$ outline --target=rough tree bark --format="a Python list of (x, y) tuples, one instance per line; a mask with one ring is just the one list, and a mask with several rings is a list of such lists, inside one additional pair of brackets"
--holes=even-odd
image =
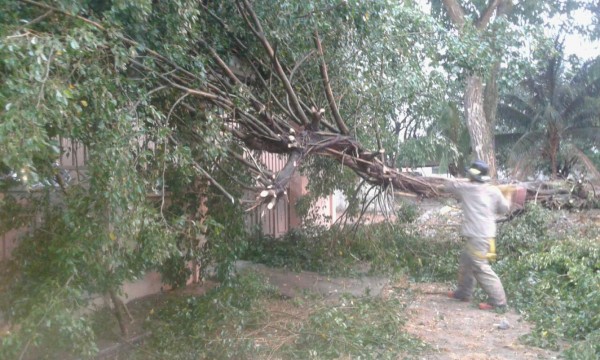
[(467, 125), (471, 139), (472, 151), (477, 158), (486, 162), (490, 168), (490, 174), (495, 177), (496, 171), (494, 142), (493, 141), (492, 130), (486, 118), (484, 103), (484, 86), (481, 78), (477, 75), (473, 75), (468, 77), (466, 84), (464, 102)]
[[(481, 76), (477, 74), (470, 74), (467, 78), (465, 88), (464, 103), (465, 115), (470, 135), (473, 155), (477, 158), (486, 162), (490, 167), (490, 173), (494, 178), (496, 175), (496, 168), (495, 153), (493, 137), (493, 130), (495, 110), (490, 108), (497, 105), (494, 103), (485, 103), (485, 88)], [(490, 0), (486, 8), (480, 15), (475, 24), (476, 28), (481, 31), (487, 27), (492, 17), (496, 11), (504, 13), (509, 7), (507, 1), (499, 0)], [(453, 24), (460, 30), (465, 26), (465, 13), (458, 0), (443, 0), (447, 13)], [(486, 115), (493, 116), (487, 119)]]
[(128, 311), (126, 305), (118, 296), (114, 289), (109, 289), (109, 295), (113, 304), (113, 310), (116, 318), (117, 318), (121, 333), (124, 338), (127, 338), (129, 334), (129, 328), (127, 320), (125, 315), (128, 315)]

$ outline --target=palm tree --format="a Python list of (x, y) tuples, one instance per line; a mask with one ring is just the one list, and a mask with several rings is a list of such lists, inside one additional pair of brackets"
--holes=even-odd
[(514, 93), (503, 97), (498, 107), (499, 123), (498, 129), (504, 131), (496, 136), (496, 142), (499, 147), (510, 145), (507, 164), (513, 171), (513, 176), (520, 177), (531, 175), (549, 168), (553, 180), (559, 176), (567, 176), (576, 164), (599, 180), (600, 175), (593, 163), (584, 152), (596, 147), (600, 140), (600, 59), (596, 59), (583, 64), (571, 74), (567, 73), (563, 64), (562, 44), (556, 42), (556, 53), (550, 56), (537, 73), (529, 75)]

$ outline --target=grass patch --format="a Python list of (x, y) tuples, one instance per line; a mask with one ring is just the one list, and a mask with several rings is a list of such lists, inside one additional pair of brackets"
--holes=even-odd
[(426, 348), (423, 343), (407, 335), (402, 329), (404, 322), (403, 304), (396, 299), (386, 300), (378, 298), (360, 298), (344, 297), (340, 304), (321, 307), (312, 312), (308, 318), (297, 331), (297, 337), (295, 341), (280, 348), (279, 353), (282, 358), (291, 359), (337, 359), (341, 358), (364, 359), (398, 359), (400, 354), (416, 354)]
[(253, 338), (245, 336), (246, 332), (258, 328), (267, 316), (265, 302), (278, 296), (274, 289), (267, 285), (258, 275), (247, 275), (235, 279), (199, 297), (191, 296), (171, 299), (160, 308), (151, 313), (144, 326), (152, 333), (143, 349), (135, 353), (132, 358), (137, 359), (157, 358), (164, 359), (207, 359), (230, 358), (242, 359), (251, 358), (257, 351)]

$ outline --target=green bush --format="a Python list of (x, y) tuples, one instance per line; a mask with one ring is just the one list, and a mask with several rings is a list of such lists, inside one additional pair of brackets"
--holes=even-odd
[(537, 325), (527, 341), (540, 346), (558, 348), (559, 340), (584, 340), (587, 335), (600, 329), (600, 250), (596, 241), (583, 239), (566, 239), (546, 246), (542, 245), (528, 253), (523, 254), (516, 258), (508, 259), (500, 271), (508, 293), (512, 298), (511, 305), (524, 314), (526, 319), (532, 321)]
[(600, 330), (595, 330), (586, 336), (584, 340), (576, 343), (570, 348), (565, 351), (563, 355), (568, 360), (581, 360), (596, 359), (600, 358)]
[(520, 253), (526, 252), (536, 247), (540, 242), (547, 238), (548, 232), (548, 225), (553, 222), (554, 216), (549, 210), (533, 204), (527, 204), (522, 215), (508, 222), (503, 223), (498, 226), (497, 243), (499, 256), (517, 255)]
[[(600, 328), (600, 247), (597, 241), (598, 233), (589, 232), (587, 238), (580, 235), (555, 238), (548, 230), (553, 221), (546, 211), (531, 206), (524, 216), (502, 227), (500, 251), (505, 254), (497, 266), (497, 272), (503, 280), (509, 299), (510, 305), (535, 324), (533, 331), (523, 339), (533, 345), (558, 349), (561, 341), (574, 342), (574, 348), (581, 348), (581, 351), (570, 350), (565, 353), (572, 359), (597, 358), (600, 354), (593, 340), (597, 339)], [(596, 353), (590, 357), (581, 357), (583, 353)]]
[(326, 273), (333, 271), (333, 266), (329, 266), (331, 251), (331, 247), (325, 239), (331, 239), (332, 231), (327, 231), (320, 228), (303, 228), (299, 229), (293, 229), (281, 237), (277, 238), (256, 233), (249, 239), (247, 248), (241, 258), (274, 267), (280, 267), (295, 271), (306, 270), (319, 271)]
[(396, 213), (396, 221), (400, 223), (411, 223), (415, 221), (419, 217), (420, 213), (419, 207), (412, 203), (406, 202), (402, 202), (399, 208)]

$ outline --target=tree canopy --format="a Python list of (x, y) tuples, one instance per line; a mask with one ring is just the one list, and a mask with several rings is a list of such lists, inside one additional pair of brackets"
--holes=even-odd
[(544, 170), (554, 178), (559, 175), (565, 178), (570, 175), (575, 165), (579, 165), (579, 175), (587, 172), (595, 178), (599, 175), (593, 162), (585, 153), (591, 144), (597, 144), (600, 139), (600, 124), (598, 117), (600, 103), (599, 90), (599, 65), (597, 59), (586, 62), (574, 73), (569, 73), (565, 68), (562, 46), (557, 40), (557, 50), (548, 56), (545, 63), (541, 63), (537, 72), (533, 72), (523, 80), (518, 90), (505, 96), (499, 107), (502, 127), (510, 131), (497, 136), (497, 140), (510, 143), (509, 167), (516, 174), (533, 176)]

